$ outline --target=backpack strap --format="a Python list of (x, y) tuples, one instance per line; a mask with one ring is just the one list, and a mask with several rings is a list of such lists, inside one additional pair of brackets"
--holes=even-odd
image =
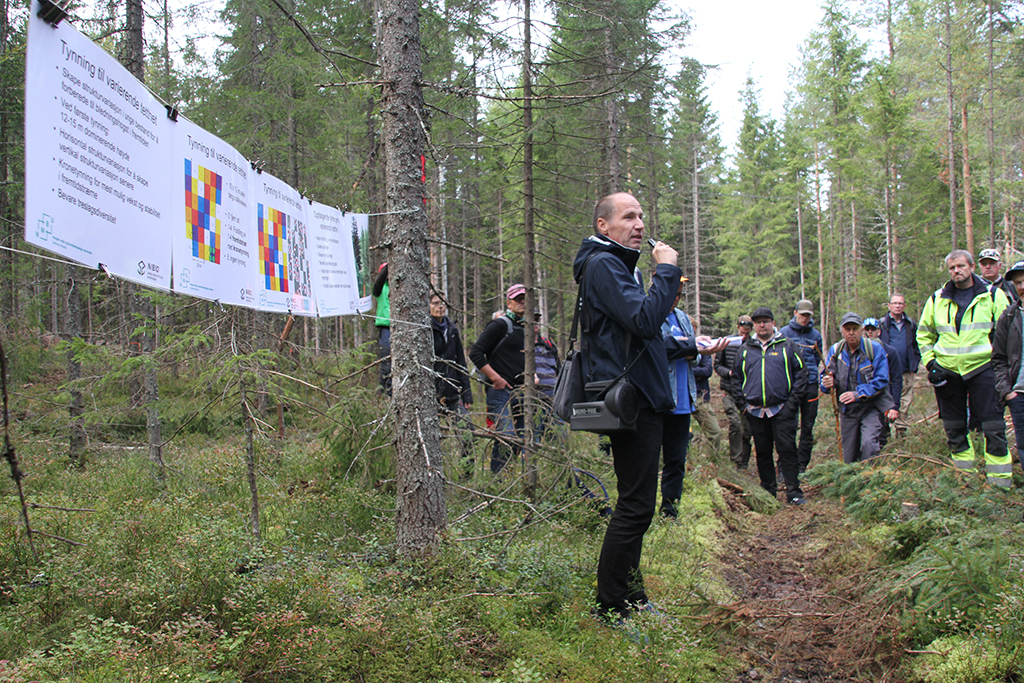
[(495, 353), (500, 346), (513, 334), (514, 324), (507, 314), (503, 314), (500, 319), (505, 323), (506, 329), (504, 336), (502, 338), (491, 351), (491, 354)]

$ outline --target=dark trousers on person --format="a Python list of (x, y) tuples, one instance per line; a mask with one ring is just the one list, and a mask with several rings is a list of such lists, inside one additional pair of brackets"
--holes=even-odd
[(389, 397), (392, 393), (392, 368), (391, 357), (390, 328), (382, 326), (377, 328), (379, 333), (378, 348), (378, 357), (381, 361), (379, 368), (380, 385)]
[(648, 529), (655, 513), (658, 484), (659, 457), (663, 439), (664, 415), (643, 407), (639, 412), (635, 431), (616, 432), (611, 435), (611, 446), (616, 477), (618, 498), (603, 541), (597, 572), (597, 604), (601, 615), (607, 618), (627, 617), (631, 608), (648, 602), (640, 569), (640, 560), (644, 535)]
[(1024, 468), (1024, 393), (1019, 393), (1017, 396), (1006, 404), (1013, 422), (1016, 442), (1017, 455), (1022, 468)]
[(881, 448), (881, 434), (885, 418), (879, 410), (872, 406), (861, 406), (851, 407), (847, 406), (848, 412), (841, 414), (840, 420), (844, 463), (848, 464), (870, 460), (878, 456)]
[(802, 397), (799, 405), (800, 437), (798, 447), (798, 468), (801, 473), (805, 471), (809, 465), (811, 458), (814, 442), (813, 432), (819, 405), (819, 391), (815, 384), (806, 389), (808, 395), (813, 397)]
[(796, 409), (785, 408), (773, 417), (758, 417), (748, 412), (746, 416), (753, 439), (761, 487), (774, 496), (777, 492), (776, 466), (773, 452), (778, 451), (778, 465), (784, 479), (787, 490), (787, 501), (803, 497), (799, 484), (798, 452), (795, 439), (796, 429)]
[(690, 434), (691, 414), (665, 414), (662, 444), (662, 456), (663, 462), (661, 480), (661, 514), (674, 518), (678, 516), (677, 505), (681, 497), (685, 471)]
[(944, 386), (934, 387), (940, 414), (954, 464), (957, 469), (968, 472), (974, 472), (976, 460), (980, 460), (969, 440), (968, 420), (981, 427), (985, 437), (984, 458), (986, 464), (987, 480), (990, 485), (1008, 488), (1012, 485), (1012, 459), (1008, 454), (1003, 411), (996, 392), (994, 372), (990, 365), (967, 379), (951, 371)]
[(723, 406), (729, 421), (730, 460), (740, 469), (746, 469), (750, 460), (751, 450), (751, 435), (745, 412), (738, 407), (730, 394), (727, 391), (723, 397)]
[(493, 429), (501, 436), (494, 441), (490, 466), (492, 473), (497, 474), (503, 470), (512, 454), (518, 456), (521, 451), (520, 441), (524, 432), (524, 417), (521, 399), (521, 388), (514, 388), (497, 389), (489, 385), (485, 391), (488, 411), (494, 423)]

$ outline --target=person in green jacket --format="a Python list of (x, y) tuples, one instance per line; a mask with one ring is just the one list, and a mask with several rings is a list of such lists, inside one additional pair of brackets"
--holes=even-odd
[(380, 361), (380, 383), (382, 388), (389, 397), (391, 393), (391, 355), (390, 332), (390, 312), (388, 270), (388, 262), (383, 262), (380, 267), (371, 292), (376, 300), (376, 317), (375, 324), (378, 330), (378, 357)]
[(992, 363), (992, 340), (997, 320), (1010, 303), (1001, 289), (985, 282), (974, 273), (974, 260), (970, 251), (954, 250), (944, 259), (951, 279), (925, 302), (917, 333), (917, 339), (930, 382), (934, 388), (941, 418), (954, 464), (961, 471), (974, 473), (977, 456), (969, 439), (968, 408), (972, 422), (980, 423), (985, 439), (985, 458), (988, 484), (1009, 489), (1011, 485), (1012, 460), (1008, 452), (1003, 413), (996, 390), (994, 369)]

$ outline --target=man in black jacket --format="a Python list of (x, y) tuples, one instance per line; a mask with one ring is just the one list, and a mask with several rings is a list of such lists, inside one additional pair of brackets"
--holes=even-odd
[(796, 420), (801, 391), (806, 381), (807, 370), (795, 345), (776, 331), (773, 314), (768, 307), (760, 307), (751, 314), (754, 324), (754, 335), (741, 346), (734, 365), (733, 399), (745, 411), (753, 438), (761, 487), (774, 496), (778, 492), (774, 451), (778, 451), (779, 465), (787, 491), (787, 503), (801, 506), (805, 501), (799, 485), (799, 470), (796, 440)]
[(909, 426), (908, 420), (910, 407), (914, 396), (914, 380), (920, 364), (921, 354), (917, 340), (917, 323), (905, 313), (906, 302), (903, 295), (897, 292), (890, 297), (888, 305), (889, 312), (879, 321), (879, 340), (895, 349), (903, 371), (901, 395), (898, 404), (899, 414), (895, 421), (896, 432), (898, 436), (904, 433)]
[(1021, 372), (1024, 329), (1022, 322), (1024, 306), (1024, 261), (1018, 261), (1005, 273), (1005, 278), (1017, 288), (1018, 296), (1003, 313), (997, 322), (993, 338), (992, 364), (995, 377), (996, 392), (1009, 410), (1014, 426), (1018, 459), (1024, 469), (1024, 376)]
[[(597, 601), (600, 616), (614, 623), (627, 619), (634, 610), (650, 609), (639, 566), (643, 539), (655, 513), (664, 416), (675, 405), (669, 387), (666, 350), (660, 327), (672, 308), (682, 273), (677, 266), (678, 252), (658, 241), (652, 252), (654, 271), (649, 291), (645, 292), (635, 271), (644, 235), (643, 210), (631, 194), (619, 193), (602, 198), (595, 207), (592, 235), (584, 239), (574, 263), (574, 278), (582, 283), (584, 331), (581, 366), (585, 382), (615, 379), (624, 372), (637, 393), (639, 409), (635, 430), (611, 433), (612, 452), (619, 496), (602, 545), (597, 574)], [(696, 346), (697, 338), (688, 341)]]
[[(516, 390), (522, 386), (525, 365), (523, 316), (525, 312), (525, 285), (514, 284), (506, 291), (506, 309), (504, 314), (490, 321), (471, 348), (470, 359), (488, 381), (486, 389), (487, 408), (494, 422), (494, 429), (501, 435), (501, 439), (495, 441), (492, 452), (491, 469), (496, 475), (503, 470), (510, 456), (510, 449), (502, 440), (513, 443), (522, 438), (524, 417), (521, 392)], [(520, 449), (517, 445), (513, 450), (518, 455)]]
[[(751, 436), (745, 413), (738, 407), (732, 396), (733, 376), (733, 368), (740, 346), (728, 346), (717, 354), (714, 361), (714, 372), (720, 376), (720, 386), (723, 392), (723, 407), (729, 420), (730, 460), (741, 470), (747, 470), (751, 452)], [(754, 324), (749, 315), (743, 315), (738, 318), (737, 333), (745, 342), (750, 336)]]

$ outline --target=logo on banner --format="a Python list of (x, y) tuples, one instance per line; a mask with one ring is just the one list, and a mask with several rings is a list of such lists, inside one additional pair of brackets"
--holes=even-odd
[(48, 241), (53, 229), (54, 218), (44, 213), (37, 223), (36, 236), (40, 241)]
[(259, 299), (259, 303), (261, 307), (266, 307), (267, 301), (267, 295), (266, 290), (261, 289)]
[(179, 280), (180, 278), (180, 283), (183, 288), (190, 288), (190, 269), (184, 268), (180, 271)]
[(251, 303), (253, 300), (253, 296), (252, 289), (248, 287), (242, 287), (240, 290), (240, 298), (242, 302)]
[(140, 276), (144, 275), (146, 271), (146, 265), (145, 261), (140, 261), (137, 265), (137, 271)]

